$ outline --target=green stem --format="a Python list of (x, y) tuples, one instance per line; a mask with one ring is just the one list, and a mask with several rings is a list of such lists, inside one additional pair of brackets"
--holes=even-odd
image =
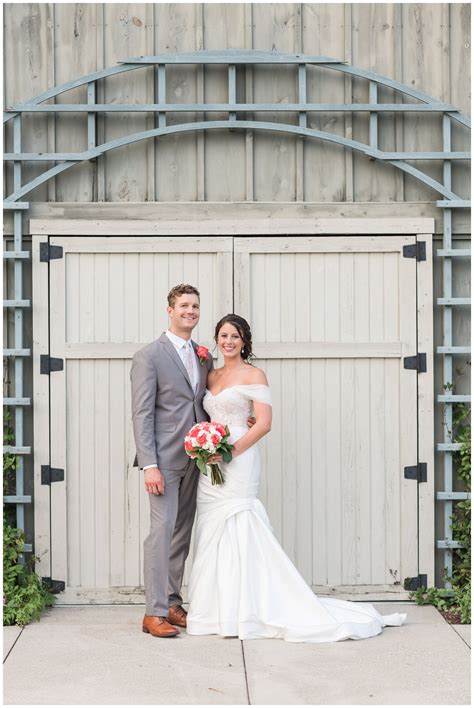
[(219, 467), (216, 463), (212, 463), (214, 464), (210, 464), (211, 472), (211, 481), (213, 485), (216, 484), (223, 484), (224, 480), (221, 471)]

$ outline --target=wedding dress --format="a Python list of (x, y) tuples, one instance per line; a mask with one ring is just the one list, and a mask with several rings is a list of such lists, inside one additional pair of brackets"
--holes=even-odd
[[(227, 464), (219, 463), (225, 480), (222, 485), (212, 485), (210, 477), (200, 474), (198, 489), (193, 563), (188, 586), (189, 602), (186, 633), (194, 635), (215, 634), (243, 639), (280, 638), (292, 642), (332, 642), (347, 639), (363, 639), (379, 634), (384, 626), (399, 626), (405, 621), (407, 614), (380, 615), (371, 604), (317, 597), (292, 563), (275, 537), (264, 505), (257, 497), (260, 472), (259, 452), (257, 443)], [(253, 413), (252, 400), (272, 405), (268, 385), (233, 385), (214, 395), (208, 389), (202, 402), (212, 421), (228, 424), (231, 434), (230, 443), (247, 433), (247, 419)]]

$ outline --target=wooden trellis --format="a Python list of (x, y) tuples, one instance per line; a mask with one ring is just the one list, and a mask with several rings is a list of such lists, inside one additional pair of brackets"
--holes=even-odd
[[(3, 158), (13, 164), (13, 192), (4, 200), (4, 208), (13, 210), (14, 232), (14, 249), (4, 253), (4, 258), (14, 259), (14, 299), (4, 301), (4, 308), (13, 308), (15, 313), (15, 347), (4, 351), (4, 356), (15, 358), (15, 396), (4, 400), (4, 404), (15, 409), (15, 444), (5, 449), (21, 457), (16, 474), (16, 494), (5, 499), (16, 506), (17, 526), (24, 529), (24, 507), (32, 498), (24, 495), (23, 455), (31, 454), (31, 447), (24, 444), (23, 410), (32, 403), (24, 394), (23, 362), (32, 355), (22, 344), (23, 312), (32, 304), (23, 298), (23, 262), (30, 256), (23, 248), (22, 214), (30, 207), (26, 196), (41, 184), (82, 162), (96, 159), (114, 149), (147, 139), (195, 131), (235, 130), (276, 132), (335, 143), (364, 154), (373, 160), (389, 163), (433, 189), (440, 197), (436, 203), (443, 212), (443, 248), (436, 253), (443, 258), (443, 296), (436, 301), (443, 309), (443, 340), (435, 352), (443, 357), (443, 384), (450, 384), (453, 379), (453, 355), (470, 353), (470, 346), (453, 342), (452, 308), (470, 305), (470, 298), (455, 298), (452, 294), (452, 258), (469, 258), (470, 250), (452, 248), (452, 209), (468, 209), (471, 204), (452, 191), (451, 170), (453, 161), (470, 160), (470, 153), (451, 150), (452, 122), (469, 129), (471, 123), (455, 106), (442, 103), (431, 97), (406, 85), (375, 73), (326, 57), (239, 50), (227, 50), (134, 57), (107, 69), (90, 74), (49, 90), (25, 103), (8, 108), (4, 115), (4, 122), (13, 121), (13, 145)], [(22, 149), (23, 114), (42, 113), (87, 113), (87, 149), (81, 152), (24, 153)], [(378, 116), (385, 114), (438, 114), (442, 121), (443, 151), (419, 152), (387, 151), (380, 149), (378, 141)], [(175, 104), (166, 101), (167, 68), (182, 65), (204, 66), (213, 64), (226, 66), (228, 79), (227, 102)], [(256, 66), (265, 64), (294, 66), (298, 99), (297, 103), (264, 103), (237, 100), (237, 73), (240, 66)], [(453, 491), (453, 452), (459, 447), (451, 441), (453, 404), (461, 401), (470, 402), (470, 396), (440, 393), (435, 400), (446, 406), (444, 439), (435, 444), (444, 457), (444, 490), (437, 493), (437, 500), (444, 504), (444, 538), (437, 541), (437, 547), (444, 550), (447, 573), (452, 573), (452, 549), (460, 546), (452, 537), (450, 522), (454, 501), (467, 498), (468, 494)], [(307, 74), (309, 66), (336, 71), (366, 80), (369, 86), (370, 103), (310, 103), (307, 99)], [(154, 66), (155, 103), (149, 104), (97, 104), (97, 85), (107, 77), (141, 70)], [(369, 140), (367, 144), (336, 134), (308, 128), (308, 113), (367, 113), (369, 117)], [(156, 127), (100, 144), (97, 139), (96, 119), (98, 114), (153, 112)], [(46, 102), (80, 86), (87, 86), (87, 104), (58, 104)], [(33, 179), (22, 184), (22, 164), (33, 162), (54, 163)], [(439, 182), (417, 165), (416, 161), (436, 161), (443, 165), (443, 179)], [(255, 120), (254, 113), (267, 113), (296, 116), (297, 123)], [(167, 125), (167, 116), (170, 112), (184, 117), (190, 113), (202, 114), (201, 120)], [(401, 102), (387, 104), (378, 101), (380, 86), (394, 90)], [(227, 113), (227, 119), (212, 120), (214, 113)], [(404, 102), (407, 97), (417, 102)], [(422, 583), (421, 575), (416, 582)]]

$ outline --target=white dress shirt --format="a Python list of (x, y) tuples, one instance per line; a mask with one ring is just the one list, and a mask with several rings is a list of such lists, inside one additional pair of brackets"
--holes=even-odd
[[(192, 361), (195, 385), (196, 388), (199, 377), (199, 372), (197, 358), (193, 350), (191, 339), (188, 340), (184, 339), (173, 333), (168, 329), (165, 333), (173, 344), (181, 359), (186, 369), (185, 352), (186, 347), (190, 347), (192, 351)], [(158, 467), (157, 463), (143, 467), (143, 470), (153, 467)]]
[(185, 348), (188, 347), (191, 349), (192, 355), (192, 360), (194, 380), (197, 383), (199, 379), (199, 374), (197, 358), (193, 349), (191, 339), (186, 340), (167, 330), (165, 333), (171, 341), (175, 347), (186, 369), (185, 352)]

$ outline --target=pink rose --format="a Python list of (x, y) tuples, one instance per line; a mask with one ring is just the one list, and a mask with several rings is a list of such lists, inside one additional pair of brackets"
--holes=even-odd
[(197, 354), (200, 360), (201, 365), (207, 360), (209, 351), (206, 347), (202, 345), (198, 345), (196, 351)]

